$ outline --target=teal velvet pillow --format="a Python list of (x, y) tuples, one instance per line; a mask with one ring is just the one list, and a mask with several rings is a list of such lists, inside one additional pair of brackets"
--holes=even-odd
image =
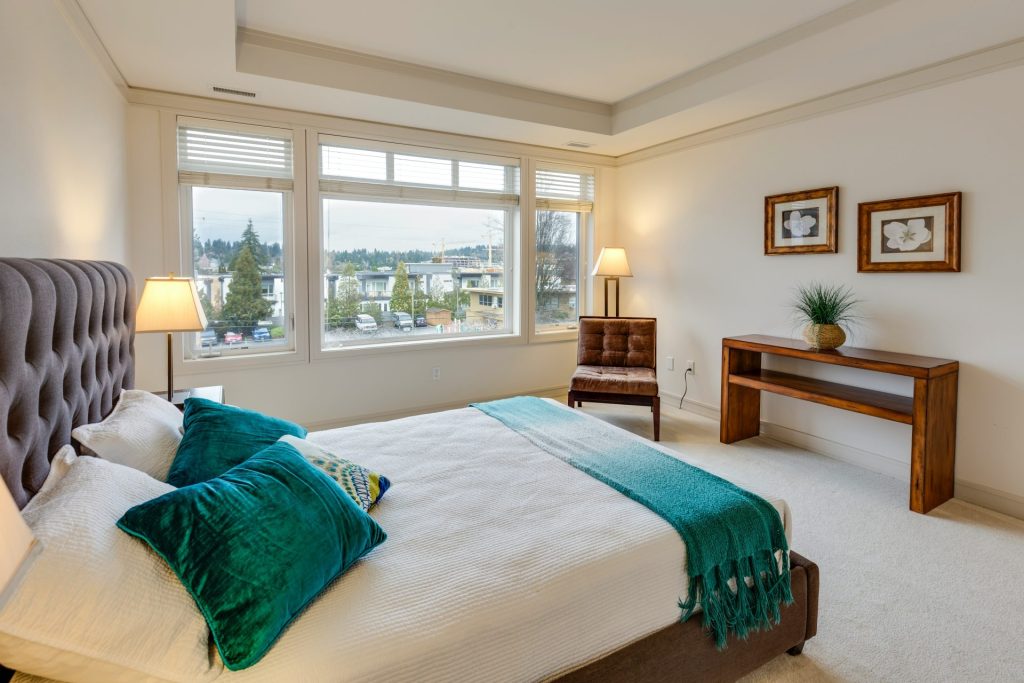
[(221, 475), (259, 451), (275, 443), (282, 435), (289, 434), (303, 439), (308, 432), (297, 424), (281, 419), (267, 416), (260, 413), (199, 398), (190, 398), (185, 401), (183, 424), (184, 433), (169, 471), (166, 481), (177, 488), (205, 481)]
[(245, 669), (259, 661), (288, 626), (329, 583), (387, 537), (377, 523), (332, 480), (307, 462), (291, 445), (277, 442), (215, 479), (178, 489), (129, 509), (116, 524), (120, 529), (146, 542), (175, 572), (205, 617), (225, 666), (231, 670)]

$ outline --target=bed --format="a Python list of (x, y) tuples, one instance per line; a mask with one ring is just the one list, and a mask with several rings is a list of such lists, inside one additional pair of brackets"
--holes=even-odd
[[(392, 487), (373, 513), (390, 538), (329, 587), (289, 629), (260, 663), (242, 671), (226, 671), (216, 679), (225, 683), (292, 680), (397, 681), (629, 681), (732, 680), (786, 651), (796, 655), (816, 630), (817, 566), (791, 552), (793, 604), (784, 608), (781, 624), (717, 651), (696, 618), (680, 624), (677, 599), (685, 580), (685, 548), (677, 533), (655, 513), (543, 451), (516, 432), (474, 408), (315, 433), (308, 438), (391, 476)], [(6, 420), (0, 472), (20, 505), (26, 504), (46, 476), (47, 455), (68, 442), (72, 426), (100, 419), (133, 381), (134, 289), (128, 270), (110, 263), (0, 259), (0, 312), (4, 320), (0, 357), (0, 413)], [(790, 536), (793, 522), (784, 500), (761, 493), (779, 512)]]

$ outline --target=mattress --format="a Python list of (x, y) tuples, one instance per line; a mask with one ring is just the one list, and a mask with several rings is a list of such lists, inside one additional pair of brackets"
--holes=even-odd
[[(468, 408), (380, 423), (373, 423), (310, 434), (309, 439), (388, 476), (393, 485), (372, 513), (388, 534), (388, 540), (331, 585), (289, 629), (261, 662), (245, 671), (224, 671), (217, 682), (344, 681), (534, 681), (557, 677), (677, 621), (686, 583), (686, 550), (677, 533), (655, 513), (545, 452), (515, 432), (477, 410)], [(791, 515), (784, 500), (759, 492), (777, 508), (791, 536)]]

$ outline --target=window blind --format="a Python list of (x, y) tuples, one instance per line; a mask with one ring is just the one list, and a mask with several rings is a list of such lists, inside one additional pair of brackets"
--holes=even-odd
[(545, 169), (541, 168), (536, 171), (536, 205), (539, 210), (550, 210), (588, 212), (593, 211), (594, 191), (594, 174)]
[(290, 133), (269, 129), (265, 132), (247, 127), (236, 130), (189, 123), (178, 127), (178, 168), (180, 181), (195, 184), (217, 184), (218, 180), (249, 186), (291, 190), (293, 174), (293, 145)]

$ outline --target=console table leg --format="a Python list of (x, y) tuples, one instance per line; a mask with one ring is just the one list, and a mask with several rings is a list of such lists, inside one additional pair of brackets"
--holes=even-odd
[(912, 437), (910, 506), (912, 511), (924, 514), (953, 497), (957, 407), (958, 372), (952, 372), (938, 377), (915, 380)]
[(760, 435), (760, 390), (729, 383), (729, 374), (736, 373), (759, 371), (761, 367), (761, 353), (723, 346), (721, 398), (720, 441), (725, 444)]

